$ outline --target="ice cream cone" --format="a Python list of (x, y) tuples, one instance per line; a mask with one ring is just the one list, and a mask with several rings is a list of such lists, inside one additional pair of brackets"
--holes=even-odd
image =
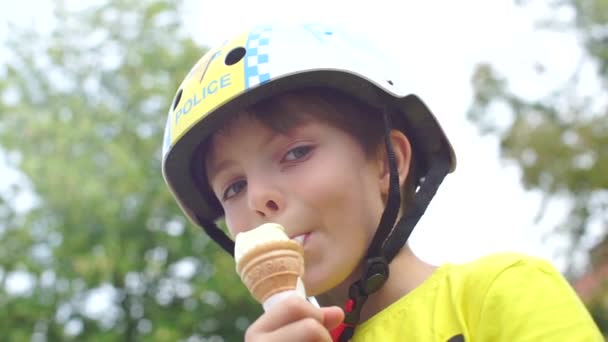
[(289, 240), (283, 240), (281, 241), (270, 241), (256, 246), (243, 255), (237, 263), (237, 270), (242, 280), (253, 296), (258, 302), (263, 303), (270, 297), (275, 294), (296, 289), (298, 285), (298, 278), (302, 276), (304, 271), (304, 267), (303, 248), (296, 242)]

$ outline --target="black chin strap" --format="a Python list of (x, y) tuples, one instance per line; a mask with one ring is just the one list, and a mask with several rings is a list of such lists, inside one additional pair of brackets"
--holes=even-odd
[(234, 241), (227, 236), (213, 221), (207, 220), (197, 214), (196, 217), (204, 230), (208, 236), (224, 249), (227, 253), (234, 257)]
[(432, 163), (432, 165), (427, 173), (426, 177), (415, 196), (413, 202), (407, 209), (404, 215), (400, 218), (393, 231), (385, 242), (383, 249), (386, 259), (390, 262), (396, 255), (400, 249), (404, 246), (416, 225), (425, 212), (428, 206), (450, 169), (449, 160), (448, 156), (436, 158)]
[(351, 338), (360, 319), (361, 310), (369, 295), (379, 290), (389, 277), (389, 264), (401, 248), (405, 245), (415, 226), (424, 213), (434, 195), (445, 177), (449, 172), (449, 156), (439, 156), (434, 160), (430, 161), (430, 168), (414, 198), (413, 202), (396, 225), (394, 224), (401, 206), (400, 188), (395, 157), (390, 138), (391, 125), (389, 113), (386, 109), (384, 113), (385, 131), (385, 142), (390, 173), (389, 192), (386, 206), (375, 235), (368, 249), (363, 268), (362, 277), (351, 285), (349, 289), (349, 299), (344, 307), (345, 315), (344, 322), (332, 331), (332, 339), (337, 342), (346, 342)]
[(368, 248), (366, 259), (383, 258), (382, 247), (383, 243), (389, 235), (396, 220), (400, 209), (401, 201), (399, 178), (396, 159), (390, 136), (391, 124), (389, 111), (385, 109), (384, 116), (385, 144), (389, 170), (389, 190), (387, 198), (387, 202), (376, 232)]

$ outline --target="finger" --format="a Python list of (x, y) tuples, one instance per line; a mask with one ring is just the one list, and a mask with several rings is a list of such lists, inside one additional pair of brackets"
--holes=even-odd
[(332, 340), (330, 333), (319, 321), (312, 318), (306, 318), (291, 323), (265, 335), (261, 340), (264, 341), (282, 341), (315, 342), (331, 342)]
[(296, 296), (292, 296), (283, 300), (261, 316), (258, 320), (252, 324), (251, 329), (262, 332), (268, 332), (276, 330), (293, 322), (307, 318), (311, 318), (319, 323), (323, 323), (323, 311), (315, 307), (304, 299)]
[(336, 327), (343, 322), (345, 315), (342, 309), (336, 306), (328, 307), (321, 308), (323, 315), (323, 326), (330, 331)]

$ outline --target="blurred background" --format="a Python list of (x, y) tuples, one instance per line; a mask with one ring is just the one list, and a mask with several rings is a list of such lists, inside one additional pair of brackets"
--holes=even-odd
[(262, 312), (235, 276), (233, 261), (184, 218), (161, 178), (160, 161), (163, 129), (169, 104), (181, 80), (206, 49), (251, 25), (266, 21), (298, 20), (335, 22), (352, 27), (388, 51), (403, 68), (394, 72), (407, 81), (439, 117), (456, 149), (459, 164), (455, 173), (449, 176), (411, 238), (413, 250), (430, 263), (463, 262), (497, 251), (516, 251), (550, 259), (572, 284), (608, 337), (608, 5), (608, 0), (413, 2), (384, 1), (365, 2), (312, 0), (298, 3), (276, 1), (106, 0), (82, 1), (22, 0), (15, 2), (0, 0), (0, 329), (4, 341), (240, 341), (247, 326)]

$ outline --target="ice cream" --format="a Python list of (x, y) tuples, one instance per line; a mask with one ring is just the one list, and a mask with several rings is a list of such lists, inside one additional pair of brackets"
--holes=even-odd
[(300, 244), (289, 239), (281, 225), (272, 223), (268, 223), (246, 232), (240, 233), (236, 236), (235, 245), (235, 253), (236, 269), (242, 280), (255, 299), (263, 305), (266, 311), (275, 303), (286, 296), (296, 294), (305, 298), (305, 292), (301, 281), (304, 271), (304, 264), (303, 249)]

